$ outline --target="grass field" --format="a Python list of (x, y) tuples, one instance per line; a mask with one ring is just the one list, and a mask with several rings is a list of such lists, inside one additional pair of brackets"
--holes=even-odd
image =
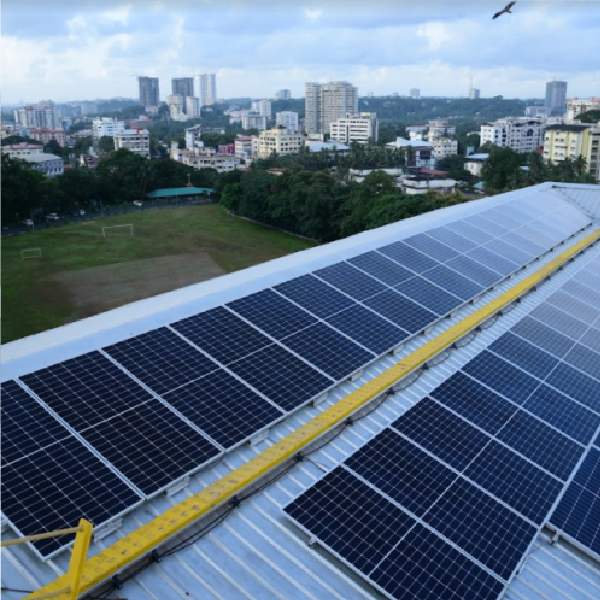
[[(1, 340), (5, 342), (35, 333), (139, 299), (243, 268), (312, 246), (311, 242), (231, 216), (217, 204), (141, 211), (109, 218), (58, 227), (2, 239), (2, 289)], [(101, 226), (131, 223), (135, 226), (133, 238), (124, 232), (103, 238)], [(21, 249), (41, 247), (41, 258), (21, 259)]]

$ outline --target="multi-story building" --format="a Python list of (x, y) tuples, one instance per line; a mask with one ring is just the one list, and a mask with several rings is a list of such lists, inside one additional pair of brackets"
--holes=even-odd
[(572, 98), (567, 100), (567, 121), (573, 121), (579, 114), (594, 110), (600, 110), (600, 97), (594, 97), (590, 98)]
[(64, 163), (63, 159), (53, 154), (41, 152), (39, 153), (35, 153), (27, 156), (23, 156), (22, 159), (28, 163), (31, 168), (49, 177), (61, 175), (64, 173)]
[(517, 152), (523, 153), (536, 151), (543, 145), (545, 124), (541, 118), (513, 117), (505, 117), (494, 122), (481, 125), (480, 131), (481, 145), (488, 143), (501, 147), (508, 147)]
[(120, 121), (115, 118), (105, 117), (98, 117), (93, 119), (92, 126), (93, 138), (97, 140), (103, 137), (113, 137), (117, 134), (122, 132), (125, 128), (124, 122)]
[(139, 91), (139, 100), (142, 105), (147, 108), (156, 108), (159, 104), (159, 79), (156, 77), (138, 77)]
[(418, 88), (411, 88), (409, 94), (411, 98), (415, 99), (419, 99), (420, 97), (420, 89)]
[(241, 123), (242, 129), (248, 130), (249, 129), (253, 129), (262, 130), (266, 129), (266, 125), (267, 117), (261, 115), (254, 111), (242, 111), (241, 119)]
[(358, 113), (358, 89), (348, 82), (338, 81), (322, 84), (311, 82), (305, 83), (305, 129), (308, 134), (329, 132), (329, 126), (333, 122), (349, 113), (354, 114)]
[(66, 135), (64, 129), (54, 129), (32, 128), (28, 130), (29, 138), (41, 142), (45, 144), (52, 140), (56, 141), (60, 146), (64, 147), (66, 142)]
[(600, 127), (582, 124), (549, 125), (545, 131), (543, 158), (547, 161), (555, 164), (567, 159), (575, 160), (581, 157), (585, 160), (588, 172), (594, 176), (596, 180), (600, 182)]
[(524, 115), (527, 117), (537, 117), (544, 118), (546, 115), (546, 110), (545, 106), (541, 105), (529, 105), (526, 106)]
[(3, 145), (1, 147), (1, 151), (3, 154), (7, 154), (12, 158), (24, 159), (30, 156), (42, 153), (44, 148), (41, 145), (33, 144), (26, 142), (15, 143), (17, 144)]
[(186, 128), (184, 131), (185, 141), (185, 145), (187, 150), (191, 150), (196, 147), (204, 147), (203, 141), (201, 140), (202, 130), (200, 124), (190, 128)]
[(166, 99), (169, 110), (170, 118), (175, 121), (187, 121), (187, 116), (184, 111), (184, 97), (180, 95), (169, 95)]
[(436, 160), (444, 159), (458, 154), (458, 141), (454, 139), (441, 137), (438, 137), (430, 141), (433, 148), (433, 153)]
[(263, 116), (270, 120), (271, 116), (271, 104), (270, 100), (266, 99), (261, 99), (257, 100), (253, 100), (251, 104), (251, 111), (258, 113), (261, 116)]
[(276, 126), (283, 127), (289, 131), (299, 131), (299, 116), (297, 112), (291, 111), (281, 111), (276, 113)]
[(470, 86), (468, 95), (469, 99), (480, 99), (481, 95), (481, 92), (479, 88), (476, 88), (472, 86)]
[(428, 139), (430, 142), (438, 138), (451, 136), (455, 135), (456, 131), (456, 126), (449, 126), (448, 120), (444, 119), (438, 119), (434, 120), (430, 120), (427, 127), (428, 131)]
[(277, 91), (275, 96), (277, 100), (287, 100), (291, 99), (292, 95), (290, 89), (281, 89)]
[(473, 153), (466, 157), (464, 163), (464, 168), (472, 175), (476, 177), (480, 177), (482, 172), (483, 166), (489, 157), (489, 153)]
[(45, 101), (35, 105), (30, 105), (14, 110), (14, 117), (17, 127), (21, 129), (57, 129), (62, 127), (61, 118), (52, 101)]
[(406, 157), (406, 166), (410, 167), (427, 168), (433, 169), (435, 165), (435, 158), (433, 154), (433, 148), (430, 143), (417, 140), (409, 140), (399, 137), (395, 141), (387, 143), (386, 146), (392, 148), (403, 149)]
[(150, 158), (150, 154), (149, 133), (147, 129), (127, 129), (114, 135), (114, 144), (116, 150), (122, 149), (126, 149), (145, 158)]
[(270, 157), (273, 153), (280, 156), (299, 153), (303, 145), (304, 140), (302, 135), (296, 132), (290, 131), (280, 127), (272, 128), (261, 132), (258, 137), (258, 158), (264, 159)]
[(343, 143), (348, 144), (355, 142), (362, 143), (377, 142), (379, 135), (379, 122), (376, 117), (376, 113), (363, 112), (354, 115), (349, 113), (333, 122), (330, 123), (330, 139)]
[(180, 77), (178, 78), (172, 78), (171, 83), (172, 90), (171, 91), (172, 95), (181, 96), (185, 98), (189, 96), (194, 96), (194, 77)]
[(216, 74), (212, 73), (210, 74), (203, 74), (199, 75), (200, 93), (200, 100), (201, 106), (211, 106), (215, 104), (217, 99), (216, 80)]
[(255, 136), (238, 135), (234, 141), (234, 152), (235, 156), (241, 159), (246, 160), (251, 159), (254, 155), (253, 149)]
[(185, 109), (186, 115), (190, 118), (196, 118), (200, 117), (201, 113), (201, 107), (199, 98), (194, 96), (187, 96), (185, 99)]
[(240, 164), (240, 159), (232, 154), (220, 154), (213, 148), (208, 148), (196, 147), (191, 150), (178, 148), (177, 142), (172, 142), (170, 152), (170, 156), (172, 159), (197, 169), (213, 169), (219, 172), (227, 172), (232, 171), (238, 168)]
[(551, 81), (546, 83), (545, 102), (546, 115), (549, 116), (563, 115), (565, 113), (566, 105), (567, 85), (567, 81)]

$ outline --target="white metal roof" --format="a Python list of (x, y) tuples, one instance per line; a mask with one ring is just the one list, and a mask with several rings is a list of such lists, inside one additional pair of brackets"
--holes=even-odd
[[(494, 340), (591, 260), (600, 261), (600, 248), (598, 244), (584, 254), (466, 345), (451, 352), (445, 361), (428, 370), (405, 389), (392, 396), (286, 474), (245, 501), (212, 530), (184, 549), (150, 566), (125, 583), (115, 596), (131, 599), (170, 598), (315, 598), (353, 599), (378, 597), (375, 592), (317, 546), (308, 546), (284, 516), (280, 508), (377, 433)], [(441, 210), (315, 248), (209, 281), (129, 305), (3, 346), (3, 380), (147, 330), (349, 256), (355, 255), (390, 241), (484, 210), (510, 197), (539, 197), (541, 207), (549, 207), (549, 195), (584, 192), (588, 202), (600, 204), (600, 186), (577, 186), (562, 184), (560, 192), (549, 183)], [(562, 542), (551, 546), (542, 534), (537, 541), (522, 570), (509, 587), (507, 598), (593, 599), (600, 597), (600, 567)], [(402, 355), (384, 357), (366, 370), (358, 380), (339, 385), (320, 406), (304, 408), (273, 428), (266, 439), (255, 445), (241, 447), (192, 478), (187, 487), (173, 496), (156, 497), (125, 517), (120, 529), (95, 542), (90, 552), (95, 553), (164, 510), (233, 469), (328, 406), (399, 360)], [(2, 550), (2, 587), (30, 590), (47, 581), (67, 567), (68, 551), (44, 564), (26, 546)], [(473, 306), (461, 309), (452, 319), (437, 325), (425, 336), (409, 342), (402, 353), (410, 352), (515, 282), (516, 278), (504, 283)], [(22, 593), (5, 591), (2, 598), (18, 598)], [(528, 268), (519, 278), (531, 272)]]

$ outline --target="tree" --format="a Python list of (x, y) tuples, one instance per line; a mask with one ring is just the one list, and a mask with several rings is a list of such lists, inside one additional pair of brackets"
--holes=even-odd
[(488, 160), (484, 163), (481, 174), (487, 191), (493, 191), (498, 192), (505, 191), (519, 187), (525, 183), (525, 176), (523, 172), (520, 168), (524, 161), (524, 156), (507, 147), (499, 147), (491, 145), (487, 148), (489, 155)]
[(596, 123), (600, 122), (600, 110), (591, 110), (579, 114), (576, 119), (583, 123)]
[(52, 139), (47, 142), (44, 147), (44, 152), (56, 155), (62, 157), (68, 156), (68, 153), (65, 148), (62, 147), (56, 140)]
[(112, 136), (102, 136), (99, 140), (98, 145), (99, 149), (102, 154), (109, 154), (114, 151), (114, 142)]

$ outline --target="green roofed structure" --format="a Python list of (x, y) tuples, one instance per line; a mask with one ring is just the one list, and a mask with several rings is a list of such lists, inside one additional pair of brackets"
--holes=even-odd
[(178, 187), (176, 188), (162, 188), (151, 191), (145, 196), (149, 199), (174, 199), (193, 198), (199, 196), (206, 196), (211, 197), (214, 193), (214, 188), (202, 187)]

